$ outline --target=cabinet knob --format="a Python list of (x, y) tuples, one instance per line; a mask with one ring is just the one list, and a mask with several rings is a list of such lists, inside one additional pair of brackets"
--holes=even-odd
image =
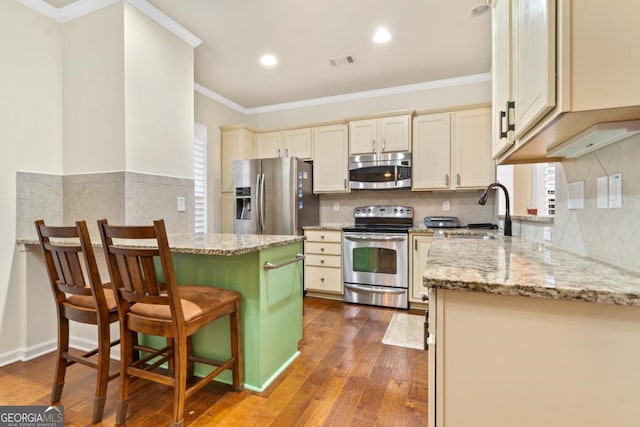
[(326, 280), (324, 278), (320, 278), (320, 281), (323, 282)]
[(320, 260), (320, 263), (323, 264), (326, 262), (324, 260)]
[(321, 235), (321, 239), (325, 239), (325, 235)]
[(323, 248), (322, 246), (320, 249), (321, 252), (324, 252), (325, 250), (324, 246)]

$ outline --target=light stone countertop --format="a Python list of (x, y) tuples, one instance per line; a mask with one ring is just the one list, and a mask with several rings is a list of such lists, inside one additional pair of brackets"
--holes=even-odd
[[(174, 234), (168, 236), (169, 244), (171, 252), (193, 254), (216, 255), (233, 256), (268, 249), (274, 247), (286, 245), (304, 240), (305, 236), (281, 235), (228, 234), (220, 234), (210, 233), (204, 234), (189, 233), (185, 234)], [(18, 239), (17, 244), (34, 245), (39, 245), (38, 240), (26, 239)], [(135, 246), (140, 247), (155, 247), (153, 241), (149, 241), (147, 245), (142, 241), (136, 241)], [(97, 247), (102, 247), (101, 241), (92, 240), (93, 245)]]
[(540, 243), (497, 234), (499, 238), (486, 240), (463, 238), (434, 238), (429, 251), (423, 281), (424, 286), (444, 289), (567, 300), (583, 301), (623, 305), (640, 305), (640, 273), (617, 267)]

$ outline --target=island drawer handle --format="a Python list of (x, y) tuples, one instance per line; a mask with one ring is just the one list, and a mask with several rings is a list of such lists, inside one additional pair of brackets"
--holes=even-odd
[(295, 257), (295, 258), (290, 259), (276, 264), (274, 264), (270, 262), (265, 262), (263, 268), (265, 270), (270, 270), (275, 269), (294, 263), (305, 259), (304, 255), (300, 253), (297, 253)]

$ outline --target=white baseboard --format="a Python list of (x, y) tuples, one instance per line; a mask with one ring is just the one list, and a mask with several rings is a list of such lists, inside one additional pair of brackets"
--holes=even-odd
[[(44, 355), (54, 351), (57, 349), (57, 340), (50, 340), (28, 348), (17, 349), (1, 354), (0, 355), (0, 367), (2, 367), (18, 361), (28, 361)], [(97, 342), (81, 338), (70, 337), (70, 347), (81, 351), (89, 351), (97, 347)], [(115, 360), (120, 360), (120, 350), (119, 345), (111, 348), (110, 353), (110, 357)]]

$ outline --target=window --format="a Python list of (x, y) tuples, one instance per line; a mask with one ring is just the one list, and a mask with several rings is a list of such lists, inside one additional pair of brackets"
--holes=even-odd
[(193, 154), (194, 152), (194, 193), (195, 215), (195, 233), (207, 233), (207, 187), (206, 183), (207, 179), (207, 126), (195, 122), (194, 127)]

